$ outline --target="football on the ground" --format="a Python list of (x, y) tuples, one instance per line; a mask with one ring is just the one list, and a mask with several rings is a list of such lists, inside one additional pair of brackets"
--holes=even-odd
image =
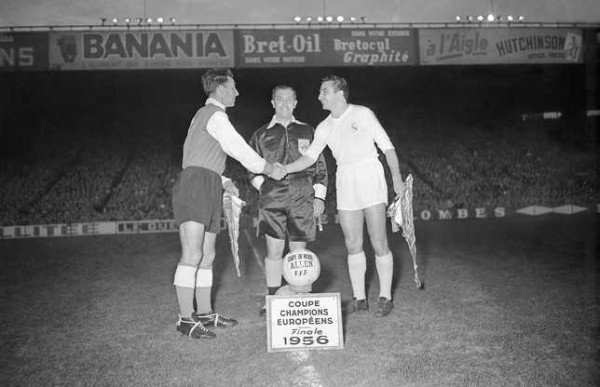
[(311, 284), (318, 279), (320, 272), (320, 262), (315, 253), (305, 249), (301, 250), (292, 251), (283, 258), (283, 275), (288, 284), (298, 286), (306, 286)]

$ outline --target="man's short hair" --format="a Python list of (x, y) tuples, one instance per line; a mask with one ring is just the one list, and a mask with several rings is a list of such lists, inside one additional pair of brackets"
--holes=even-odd
[(296, 98), (296, 92), (294, 88), (290, 86), (286, 85), (276, 85), (272, 90), (272, 100), (274, 100), (276, 92), (279, 90), (291, 90), (294, 94), (294, 98)]
[(214, 92), (218, 86), (223, 84), (227, 82), (230, 77), (233, 78), (233, 75), (230, 69), (226, 68), (213, 68), (206, 71), (202, 76), (202, 80), (203, 88), (207, 96)]
[(331, 81), (335, 91), (339, 91), (339, 90), (343, 91), (344, 96), (347, 102), (349, 99), (349, 87), (347, 81), (343, 77), (335, 75), (328, 75), (330, 76), (326, 76), (320, 81), (324, 82), (322, 83)]

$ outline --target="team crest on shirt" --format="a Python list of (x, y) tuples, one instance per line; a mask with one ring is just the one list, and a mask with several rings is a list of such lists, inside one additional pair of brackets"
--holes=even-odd
[(359, 128), (357, 123), (355, 122), (354, 122), (351, 124), (351, 128), (353, 132), (358, 132)]
[(307, 150), (308, 149), (310, 144), (310, 140), (306, 139), (298, 139), (298, 149), (300, 154), (304, 155)]

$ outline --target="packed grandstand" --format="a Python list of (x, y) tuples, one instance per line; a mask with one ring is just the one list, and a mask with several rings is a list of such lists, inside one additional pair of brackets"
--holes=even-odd
[[(558, 140), (550, 134), (562, 124), (554, 121), (513, 119), (494, 124), (439, 123), (430, 118), (406, 118), (396, 120), (390, 113), (383, 121), (397, 147), (403, 174), (412, 173), (415, 179), (414, 192), (414, 211), (484, 207), (516, 208), (531, 205), (557, 206), (564, 204), (593, 205), (598, 202), (596, 166), (597, 158), (591, 144), (586, 150)], [(42, 132), (26, 145), (27, 150), (3, 158), (0, 169), (0, 226), (153, 219), (172, 219), (171, 188), (180, 170), (176, 143), (167, 148), (163, 137), (113, 130), (106, 131), (101, 135), (88, 130), (67, 133), (50, 129)], [(252, 215), (256, 208), (256, 192), (248, 183), (245, 171), (237, 162), (229, 162), (227, 171), (241, 189), (241, 197), (247, 201), (246, 212)], [(335, 212), (335, 189), (331, 186), (327, 198), (327, 212)], [(330, 162), (330, 181), (334, 183), (335, 163)]]

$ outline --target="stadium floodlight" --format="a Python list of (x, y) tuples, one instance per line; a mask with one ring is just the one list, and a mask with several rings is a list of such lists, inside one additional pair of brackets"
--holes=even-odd
[(117, 18), (113, 18), (112, 21), (112, 23), (116, 25), (118, 23), (118, 19)]
[(352, 16), (350, 16), (349, 19), (351, 23), (355, 23), (356, 21), (356, 17)]
[(518, 19), (519, 23), (520, 22), (524, 21), (524, 16), (519, 16)]
[(142, 18), (138, 18), (136, 19), (138, 23), (138, 25), (141, 25), (144, 19)]
[(151, 17), (148, 17), (146, 20), (147, 24), (152, 24), (152, 20), (153, 21)]
[(487, 21), (489, 22), (493, 22), (495, 19), (494, 15), (490, 13), (490, 14), (487, 15)]
[(337, 16), (337, 22), (342, 23), (344, 21), (344, 17), (342, 16)]
[(106, 22), (107, 19), (105, 18), (101, 18), (101, 25), (104, 26)]
[(124, 19), (125, 23), (129, 25), (131, 21), (132, 20), (128, 17)]
[(331, 16), (327, 16), (326, 19), (327, 22), (330, 23), (333, 21), (333, 17)]
[(322, 16), (318, 16), (317, 18), (317, 22), (322, 23), (324, 19)]
[(309, 17), (306, 17), (306, 21), (307, 23), (311, 23), (313, 19), (311, 16), (307, 16)]
[(164, 22), (164, 18), (162, 17), (158, 17), (157, 20), (158, 23), (161, 24)]
[(478, 21), (481, 22), (485, 19), (484, 18), (482, 15), (478, 15), (477, 18)]
[(361, 16), (360, 18), (362, 23), (366, 23), (365, 22), (366, 17), (365, 16)]
[(514, 20), (512, 15), (508, 15), (507, 17), (507, 21), (510, 22), (512, 22)]
[(472, 22), (474, 21), (474, 17), (470, 15), (467, 16), (467, 20), (468, 22)]
[(174, 17), (170, 17), (170, 21), (172, 25), (173, 23), (173, 26), (176, 22), (176, 18)]
[(297, 23), (300, 23), (302, 19), (302, 17), (300, 16), (296, 16), (292, 19)]
[(461, 16), (456, 16), (455, 18), (456, 22), (460, 22), (462, 20)]

